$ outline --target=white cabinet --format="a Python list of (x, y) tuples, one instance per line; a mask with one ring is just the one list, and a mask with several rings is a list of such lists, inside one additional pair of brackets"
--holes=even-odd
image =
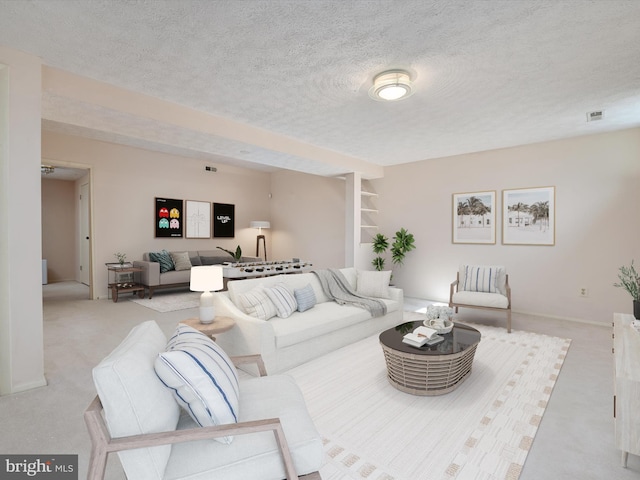
[(626, 468), (628, 453), (640, 455), (640, 333), (636, 332), (631, 325), (634, 319), (633, 315), (615, 313), (613, 327), (614, 379), (614, 404), (615, 436), (616, 448), (622, 450), (622, 465)]

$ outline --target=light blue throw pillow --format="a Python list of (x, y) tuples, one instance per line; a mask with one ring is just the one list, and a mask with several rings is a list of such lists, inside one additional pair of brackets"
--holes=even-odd
[(300, 313), (310, 309), (315, 306), (317, 302), (313, 288), (310, 283), (304, 287), (299, 289), (294, 289), (294, 296), (297, 303), (297, 309)]

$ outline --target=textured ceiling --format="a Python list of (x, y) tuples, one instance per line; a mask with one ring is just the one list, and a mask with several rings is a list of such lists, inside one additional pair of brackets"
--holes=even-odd
[[(336, 153), (378, 165), (390, 165), (640, 126), (640, 1), (606, 0), (443, 0), (341, 0), (337, 1), (273, 0), (177, 0), (135, 1), (97, 0), (0, 1), (0, 44), (40, 56), (46, 65), (145, 94), (318, 147), (329, 156)], [(43, 128), (219, 162), (258, 166), (266, 171), (278, 167), (326, 175), (346, 173), (340, 166), (307, 156), (193, 130), (43, 92)], [(366, 95), (374, 75), (389, 68), (404, 68), (413, 74), (416, 92), (409, 99), (391, 103), (374, 102)], [(604, 121), (586, 123), (586, 112), (605, 109)]]

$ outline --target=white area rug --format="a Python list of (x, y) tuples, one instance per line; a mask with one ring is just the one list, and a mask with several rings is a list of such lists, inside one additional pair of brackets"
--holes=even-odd
[(151, 299), (146, 298), (142, 299), (135, 298), (131, 298), (131, 301), (143, 306), (162, 313), (167, 312), (187, 309), (197, 307), (199, 306), (199, 298), (201, 294), (197, 292), (165, 293), (158, 293), (157, 291)]
[(506, 329), (479, 325), (471, 325), (482, 333), (482, 339), (477, 349), (471, 375), (454, 391), (441, 396), (427, 397), (415, 396), (398, 391), (387, 382), (384, 358), (377, 335), (336, 351), (288, 371), (300, 385), (315, 423), (325, 442), (326, 463), (321, 470), (322, 480), (365, 479), (371, 480), (466, 479), (518, 479), (570, 344), (570, 340), (517, 331), (507, 334)]

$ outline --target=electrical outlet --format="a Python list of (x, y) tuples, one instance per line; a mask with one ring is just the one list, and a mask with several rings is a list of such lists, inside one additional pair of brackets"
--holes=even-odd
[(579, 296), (582, 297), (587, 297), (589, 296), (589, 292), (588, 288), (584, 287), (581, 287), (579, 290)]

